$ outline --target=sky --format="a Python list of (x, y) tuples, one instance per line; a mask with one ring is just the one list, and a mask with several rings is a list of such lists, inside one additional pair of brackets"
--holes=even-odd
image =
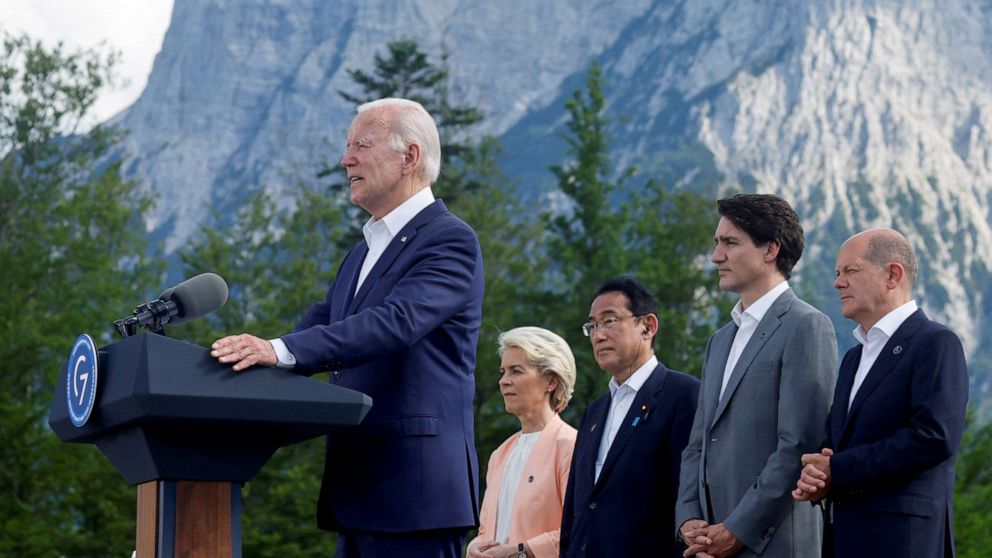
[(61, 41), (69, 50), (91, 48), (104, 41), (122, 54), (116, 69), (116, 75), (121, 82), (115, 90), (105, 90), (94, 106), (86, 126), (105, 121), (137, 100), (145, 86), (156, 55), (159, 51), (171, 18), (173, 0), (0, 0), (0, 30), (15, 35), (25, 33), (49, 46)]

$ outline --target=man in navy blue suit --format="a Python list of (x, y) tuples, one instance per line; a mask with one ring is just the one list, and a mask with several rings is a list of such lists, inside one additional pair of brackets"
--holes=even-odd
[(584, 413), (578, 432), (565, 498), (560, 536), (560, 550), (563, 557), (609, 557), (673, 556), (681, 555), (672, 539), (665, 536), (667, 527), (674, 523), (675, 500), (679, 484), (681, 453), (688, 441), (698, 398), (699, 380), (682, 373), (668, 369), (655, 357), (653, 343), (659, 330), (658, 305), (654, 297), (642, 284), (631, 278), (623, 277), (607, 281), (597, 290), (583, 331), (590, 339), (597, 364), (612, 376), (608, 392), (592, 403)]
[(440, 142), (435, 122), (419, 103), (401, 99), (384, 99), (360, 106), (349, 131), (346, 151), (341, 162), (351, 183), (351, 200), (372, 215), (362, 230), (366, 239), (348, 252), (324, 301), (312, 306), (293, 332), (270, 341), (246, 334), (227, 337), (214, 342), (212, 355), (238, 371), (253, 365), (290, 367), (302, 374), (330, 371), (330, 382), (371, 395), (374, 405), (360, 427), (328, 436), (326, 461), (318, 506), (318, 526), (340, 532), (337, 557), (459, 557), (467, 530), (477, 524), (477, 466), (473, 427), (474, 368), (483, 296), (483, 262), (476, 233), (433, 197), (430, 187), (440, 172)]
[(895, 230), (879, 229), (856, 234), (844, 243), (837, 258), (835, 288), (839, 291), (843, 315), (859, 324), (853, 333), (860, 344), (849, 350), (843, 359), (826, 430), (826, 442), (821, 452), (802, 456), (804, 467), (792, 496), (799, 501), (827, 500), (825, 555), (847, 558), (870, 557), (953, 557), (953, 501), (956, 457), (965, 422), (968, 387), (966, 363), (959, 338), (946, 327), (927, 318), (910, 296), (918, 265), (908, 241)]

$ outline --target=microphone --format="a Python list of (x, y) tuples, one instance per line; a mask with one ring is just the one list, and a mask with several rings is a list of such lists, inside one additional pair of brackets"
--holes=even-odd
[(132, 314), (114, 322), (115, 327), (122, 337), (133, 335), (138, 327), (146, 327), (161, 334), (163, 325), (167, 323), (178, 325), (210, 313), (222, 307), (227, 300), (229, 291), (226, 282), (217, 274), (208, 272), (193, 277), (163, 291), (156, 300), (150, 301), (135, 308)]

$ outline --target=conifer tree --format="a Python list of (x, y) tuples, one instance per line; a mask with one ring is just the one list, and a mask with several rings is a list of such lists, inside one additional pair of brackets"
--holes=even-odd
[(569, 115), (566, 135), (569, 160), (550, 168), (557, 178), (558, 192), (566, 202), (562, 211), (545, 213), (548, 235), (547, 245), (553, 280), (544, 312), (572, 347), (580, 371), (573, 402), (565, 414), (576, 425), (582, 409), (604, 390), (608, 376), (598, 370), (588, 340), (581, 335), (580, 326), (587, 318), (593, 292), (606, 278), (630, 274), (647, 285), (659, 300), (661, 327), (655, 343), (659, 359), (670, 367), (698, 375), (702, 349), (714, 326), (714, 305), (726, 305), (725, 298), (720, 295), (714, 275), (704, 269), (715, 224), (715, 204), (689, 192), (668, 192), (659, 181), (651, 181), (639, 188), (632, 184), (633, 167), (616, 174), (612, 168), (607, 129), (612, 120), (605, 113), (606, 104), (601, 69), (593, 62), (588, 72), (584, 91), (577, 91), (564, 103)]
[(134, 492), (93, 445), (62, 444), (45, 424), (53, 396), (58, 397), (54, 381), (78, 334), (88, 332), (100, 346), (114, 340), (111, 322), (145, 299), (144, 287), (158, 283), (156, 270), (150, 265), (142, 218), (152, 202), (132, 182), (121, 179), (119, 162), (108, 162), (111, 147), (122, 137), (120, 131), (100, 126), (84, 132), (79, 128), (97, 96), (111, 83), (116, 54), (99, 49), (69, 52), (59, 44), (50, 49), (26, 36), (4, 35), (0, 52), (0, 262), (0, 432), (3, 448), (0, 454), (0, 556), (128, 556), (134, 545)]

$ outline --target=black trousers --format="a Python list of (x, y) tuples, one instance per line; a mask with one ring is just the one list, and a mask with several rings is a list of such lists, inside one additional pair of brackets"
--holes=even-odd
[(460, 558), (465, 542), (467, 530), (462, 528), (396, 533), (365, 531), (343, 531), (339, 533), (336, 558), (390, 558), (394, 557), (415, 558)]

